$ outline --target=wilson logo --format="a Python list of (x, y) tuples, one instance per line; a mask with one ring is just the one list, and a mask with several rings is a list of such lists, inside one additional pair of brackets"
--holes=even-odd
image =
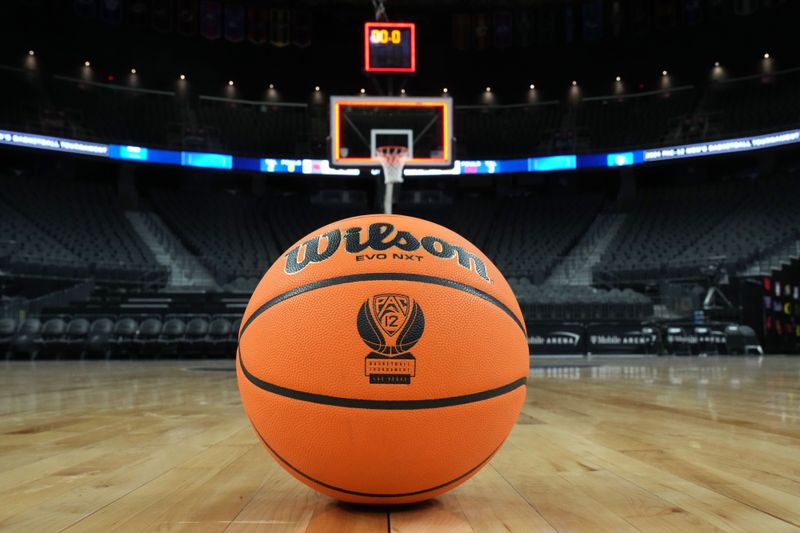
[(481, 258), (460, 246), (450, 243), (438, 237), (426, 236), (418, 238), (409, 232), (395, 229), (394, 225), (387, 223), (374, 223), (369, 226), (366, 236), (362, 236), (362, 227), (347, 228), (344, 232), (337, 229), (315, 236), (293, 248), (287, 253), (284, 270), (288, 274), (298, 273), (312, 263), (320, 263), (334, 255), (344, 242), (345, 252), (356, 254), (368, 250), (380, 252), (394, 248), (406, 252), (422, 249), (434, 257), (444, 260), (455, 259), (460, 266), (475, 273), (487, 282), (491, 282), (485, 264)]

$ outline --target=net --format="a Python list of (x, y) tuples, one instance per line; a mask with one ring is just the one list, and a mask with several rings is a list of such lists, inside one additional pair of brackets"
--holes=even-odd
[(384, 207), (384, 212), (388, 214), (392, 212), (393, 195), (394, 183), (403, 183), (403, 170), (405, 163), (408, 158), (408, 149), (403, 146), (382, 146), (375, 149), (376, 156), (381, 163), (383, 169), (385, 186)]
[(384, 173), (384, 182), (388, 184), (393, 183), (403, 183), (403, 169), (408, 156), (408, 149), (403, 146), (382, 146), (376, 148), (376, 157), (381, 163)]

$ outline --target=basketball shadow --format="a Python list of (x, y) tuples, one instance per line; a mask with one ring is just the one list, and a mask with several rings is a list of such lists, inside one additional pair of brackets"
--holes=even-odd
[(435, 530), (460, 531), (471, 530), (463, 512), (457, 507), (448, 506), (446, 501), (439, 498), (416, 503), (393, 505), (370, 505), (331, 501), (319, 512), (310, 521), (307, 531), (333, 531), (339, 526), (344, 527), (340, 531), (365, 530), (383, 530), (389, 527), (422, 531)]
[(437, 498), (414, 503), (389, 505), (372, 505), (335, 501), (333, 505), (340, 507), (343, 511), (357, 513), (381, 513), (383, 514), (390, 513), (394, 514), (399, 513), (424, 512), (426, 510), (442, 507), (441, 503)]

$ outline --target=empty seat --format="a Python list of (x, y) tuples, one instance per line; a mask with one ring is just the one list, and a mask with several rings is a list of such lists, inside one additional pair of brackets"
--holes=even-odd
[(141, 322), (134, 344), (136, 353), (140, 355), (157, 355), (158, 351), (158, 339), (162, 329), (162, 322), (159, 318), (150, 317)]
[(209, 326), (208, 335), (208, 344), (207, 353), (214, 355), (228, 355), (229, 339), (231, 332), (231, 323), (229, 319), (222, 317), (217, 317), (212, 320)]
[(185, 338), (180, 349), (182, 354), (190, 357), (196, 357), (204, 354), (208, 341), (207, 337), (209, 329), (209, 321), (205, 318), (198, 317), (192, 319), (188, 322), (185, 334)]
[(14, 338), (11, 343), (11, 352), (15, 355), (35, 357), (38, 349), (37, 341), (39, 340), (42, 325), (38, 318), (27, 318), (22, 323)]
[(9, 346), (16, 332), (17, 321), (11, 318), (0, 318), (0, 355), (3, 355), (7, 353)]
[(166, 356), (176, 356), (179, 351), (179, 343), (183, 338), (186, 329), (186, 325), (184, 321), (178, 318), (170, 318), (164, 323), (159, 340), (159, 353)]
[(77, 355), (83, 353), (88, 337), (90, 326), (89, 320), (85, 318), (73, 318), (68, 324), (65, 335), (65, 343), (64, 348), (66, 353), (73, 355)]
[(114, 329), (114, 322), (108, 318), (100, 318), (93, 321), (90, 329), (86, 346), (86, 350), (87, 354), (96, 355), (100, 355), (106, 357), (109, 355), (110, 345), (109, 341)]
[(113, 353), (118, 356), (127, 357), (131, 356), (134, 345), (134, 341), (138, 328), (138, 324), (136, 320), (130, 317), (126, 317), (120, 319), (115, 323), (111, 343)]
[(38, 340), (39, 346), (39, 357), (54, 356), (59, 357), (63, 355), (63, 350), (66, 344), (66, 337), (67, 323), (62, 317), (57, 317), (46, 320), (43, 325), (41, 330), (41, 334)]

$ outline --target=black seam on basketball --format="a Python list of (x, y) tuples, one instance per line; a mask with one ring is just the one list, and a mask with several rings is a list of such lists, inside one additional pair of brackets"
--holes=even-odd
[(444, 278), (419, 274), (397, 273), (363, 273), (329, 278), (302, 285), (272, 298), (255, 310), (244, 323), (239, 334), (239, 340), (250, 324), (262, 313), (273, 306), (295, 296), (314, 290), (332, 286), (356, 282), (371, 281), (407, 281), (424, 283), (442, 286), (458, 290), (478, 297), (494, 305), (511, 317), (523, 333), (527, 336), (526, 330), (524, 325), (509, 307), (493, 296), (472, 286)]
[(241, 349), (238, 349), (238, 356), (239, 364), (243, 374), (254, 386), (271, 393), (301, 401), (332, 406), (354, 408), (380, 410), (413, 410), (439, 408), (461, 405), (482, 401), (503, 395), (526, 385), (527, 378), (520, 378), (500, 387), (475, 393), (451, 397), (411, 400), (383, 400), (348, 398), (331, 396), (290, 389), (276, 384), (267, 382), (250, 373), (244, 365)]
[(413, 496), (422, 494), (440, 489), (457, 482), (473, 473), (491, 459), (493, 455), (497, 452), (502, 444), (493, 450), (491, 454), (471, 469), (457, 477), (449, 481), (430, 488), (412, 492), (405, 493), (383, 494), (359, 492), (334, 486), (316, 479), (302, 471), (287, 461), (270, 446), (258, 430), (258, 429), (250, 418), (251, 424), (259, 438), (272, 454), (288, 467), (303, 477), (319, 485), (342, 493), (359, 496), (377, 498), (392, 498)]

